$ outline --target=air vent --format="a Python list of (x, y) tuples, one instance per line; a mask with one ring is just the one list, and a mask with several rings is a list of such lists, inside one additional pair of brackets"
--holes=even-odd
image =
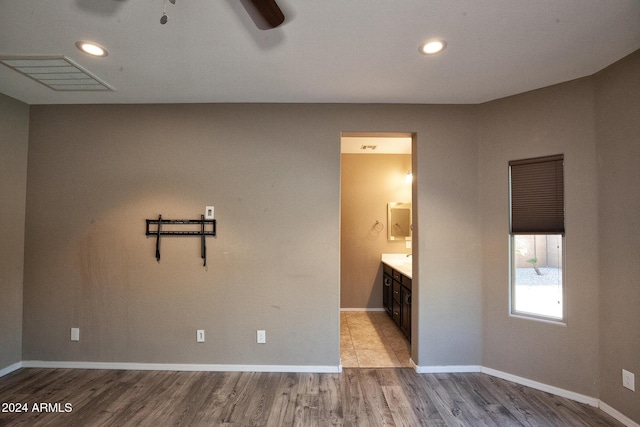
[(113, 88), (64, 56), (31, 57), (27, 56), (1, 56), (0, 63), (56, 91), (113, 91)]
[(364, 151), (370, 150), (371, 151), (375, 150), (377, 147), (377, 145), (361, 145), (360, 149)]

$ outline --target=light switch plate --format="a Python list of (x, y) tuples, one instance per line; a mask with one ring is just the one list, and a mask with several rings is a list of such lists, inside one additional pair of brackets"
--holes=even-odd
[(198, 343), (205, 342), (205, 331), (203, 330), (197, 330), (196, 338)]
[(80, 333), (79, 328), (71, 328), (71, 341), (79, 341)]
[(206, 206), (205, 211), (205, 219), (214, 219), (214, 206)]

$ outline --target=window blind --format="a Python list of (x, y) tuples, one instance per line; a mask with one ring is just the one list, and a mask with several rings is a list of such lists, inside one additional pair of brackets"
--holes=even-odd
[(510, 181), (511, 234), (564, 234), (564, 203), (563, 154), (544, 157), (520, 160), (509, 161)]

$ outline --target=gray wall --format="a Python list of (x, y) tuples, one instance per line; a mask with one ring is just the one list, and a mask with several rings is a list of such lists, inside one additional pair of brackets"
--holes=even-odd
[[(590, 396), (598, 396), (598, 331), (599, 317), (598, 246), (597, 181), (594, 94), (592, 79), (583, 79), (484, 104), (480, 110), (480, 183), (483, 247), (484, 315), (483, 365)], [(512, 160), (564, 153), (565, 165), (565, 212), (566, 230), (564, 271), (566, 280), (567, 326), (509, 316), (509, 255), (508, 161)]]
[[(24, 299), (24, 359), (137, 362), (336, 366), (339, 362), (339, 241), (340, 135), (341, 131), (417, 132), (425, 168), (434, 168), (437, 177), (428, 183), (431, 209), (427, 206), (428, 220), (422, 222), (427, 231), (460, 228), (458, 222), (476, 213), (475, 196), (476, 167), (466, 168), (455, 179), (441, 176), (459, 164), (476, 165), (473, 125), (463, 124), (471, 115), (472, 107), (346, 105), (231, 105), (32, 106), (31, 115)], [(460, 268), (453, 256), (441, 266), (437, 283), (426, 269), (425, 297), (452, 300), (453, 309), (429, 315), (419, 328), (427, 341), (442, 330), (471, 339), (445, 340), (413, 358), (421, 365), (450, 360), (465, 364), (480, 363), (480, 276), (477, 261)], [(215, 205), (219, 237), (208, 240), (208, 271), (202, 268), (198, 239), (165, 238), (162, 242), (162, 260), (158, 265), (154, 257), (154, 239), (144, 237), (144, 218), (182, 218), (200, 215), (207, 204)], [(457, 254), (469, 249), (469, 233), (432, 233), (428, 241)], [(267, 346), (255, 345), (255, 329), (267, 330)], [(195, 344), (195, 329), (206, 329), (207, 343)], [(81, 342), (70, 342), (70, 327), (81, 327)], [(470, 295), (461, 306), (450, 290)], [(456, 308), (468, 309), (462, 317)]]
[[(411, 154), (341, 154), (341, 218), (340, 249), (341, 259), (340, 297), (341, 308), (382, 309), (382, 276), (381, 253), (411, 253), (404, 240), (388, 240), (387, 207), (388, 202), (411, 202), (411, 183), (406, 183), (406, 172), (411, 169)], [(376, 221), (381, 223), (374, 228)]]
[(0, 261), (0, 370), (22, 360), (22, 305), (24, 233), (27, 168), (27, 153), (29, 129), (29, 106), (4, 95), (0, 94)]
[(478, 185), (477, 107), (468, 106), (431, 106), (426, 109), (421, 120), (426, 131), (419, 134), (412, 150), (414, 178), (413, 210), (419, 214), (416, 221), (414, 216), (412, 311), (417, 309), (412, 322), (412, 356), (419, 355), (419, 365), (428, 366), (461, 365), (477, 365), (481, 363), (482, 335), (481, 238), (479, 230)]
[[(640, 262), (640, 197), (638, 193), (640, 186), (640, 51), (598, 74), (595, 79), (597, 108), (596, 120), (599, 190), (600, 318), (600, 396), (603, 401), (640, 423)], [(635, 393), (621, 387), (621, 372), (622, 368), (635, 373), (636, 389)]]

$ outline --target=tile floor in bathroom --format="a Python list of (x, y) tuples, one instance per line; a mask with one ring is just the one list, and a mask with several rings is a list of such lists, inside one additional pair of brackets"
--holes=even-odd
[(363, 368), (398, 367), (411, 367), (410, 360), (410, 343), (385, 311), (342, 311), (341, 316), (341, 360), (343, 368), (350, 368), (359, 367)]

